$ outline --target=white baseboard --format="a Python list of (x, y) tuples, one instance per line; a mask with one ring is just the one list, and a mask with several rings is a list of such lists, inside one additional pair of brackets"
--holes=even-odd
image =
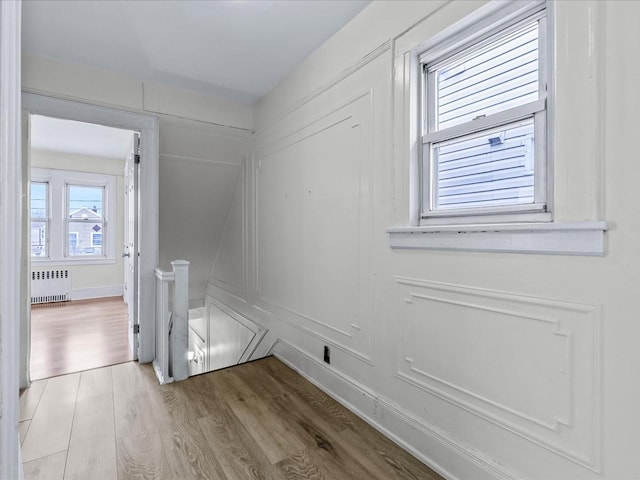
[(72, 300), (79, 300), (99, 298), (121, 296), (123, 295), (123, 285), (113, 285), (115, 286), (94, 287), (72, 290), (70, 296)]
[(483, 480), (516, 480), (520, 477), (473, 449), (451, 438), (444, 432), (420, 419), (393, 402), (379, 395), (359, 382), (320, 362), (315, 358), (302, 350), (282, 340), (278, 340), (271, 350), (275, 356), (368, 423), (444, 477), (450, 480), (466, 479)]

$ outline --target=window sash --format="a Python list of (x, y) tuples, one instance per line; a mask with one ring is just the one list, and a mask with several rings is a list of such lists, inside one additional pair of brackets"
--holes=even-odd
[[(107, 228), (107, 224), (106, 220), (102, 220), (90, 219), (86, 220), (80, 219), (67, 219), (66, 222), (67, 241), (64, 247), (64, 253), (66, 257), (77, 258), (86, 258), (91, 257), (106, 258), (106, 246), (107, 242), (106, 238)], [(75, 234), (77, 239), (77, 248), (100, 248), (100, 253), (73, 253), (70, 248), (71, 247), (69, 239), (71, 234)], [(100, 225), (100, 232), (86, 232), (84, 242), (82, 236), (83, 230), (89, 225)], [(93, 233), (102, 233), (102, 244), (98, 245), (93, 243)], [(86, 246), (82, 244), (86, 241)]]

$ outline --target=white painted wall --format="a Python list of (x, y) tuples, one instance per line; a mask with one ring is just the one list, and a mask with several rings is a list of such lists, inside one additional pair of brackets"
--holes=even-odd
[[(277, 333), (273, 352), (369, 420), (449, 478), (618, 479), (640, 478), (637, 435), (640, 428), (640, 368), (638, 292), (640, 257), (634, 243), (640, 229), (640, 209), (634, 193), (640, 178), (637, 149), (640, 67), (632, 60), (640, 43), (640, 2), (555, 1), (556, 42), (555, 165), (555, 219), (565, 221), (608, 220), (606, 256), (592, 257), (494, 253), (390, 250), (385, 228), (407, 224), (409, 217), (408, 132), (403, 61), (406, 52), (482, 6), (483, 2), (391, 2), (375, 1), (257, 105), (254, 157), (240, 177), (211, 277), (208, 294)], [(322, 363), (323, 345), (331, 347), (331, 366)]]
[[(103, 174), (116, 176), (116, 209), (115, 220), (116, 260), (114, 264), (102, 265), (64, 265), (71, 271), (72, 285), (72, 299), (83, 298), (91, 298), (95, 295), (122, 295), (124, 276), (124, 264), (121, 254), (124, 250), (124, 159), (105, 158), (32, 149), (31, 154), (31, 167)], [(54, 262), (38, 263), (32, 261), (32, 270), (42, 270), (59, 266)]]
[(114, 73), (40, 57), (23, 55), (23, 91), (74, 100), (126, 110), (157, 115), (160, 120), (160, 168), (159, 263), (167, 269), (171, 260), (180, 259), (190, 260), (190, 298), (192, 305), (202, 305), (212, 263), (243, 160), (249, 150), (249, 138), (253, 123), (253, 110), (251, 106), (234, 103), (197, 93), (142, 81)]

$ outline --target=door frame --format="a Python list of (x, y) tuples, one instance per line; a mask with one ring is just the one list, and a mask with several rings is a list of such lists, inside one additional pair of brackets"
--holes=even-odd
[(23, 188), (22, 184), (21, 133), (21, 2), (0, 2), (0, 213), (0, 403), (2, 407), (0, 414), (0, 478), (22, 478), (19, 438), (17, 425), (19, 416), (20, 324), (19, 319), (26, 304), (22, 290), (23, 258), (22, 229), (15, 227), (21, 224)]
[[(141, 137), (141, 156), (139, 174), (139, 201), (138, 234), (139, 261), (138, 268), (138, 318), (140, 329), (138, 344), (138, 359), (140, 363), (149, 363), (155, 359), (155, 282), (154, 271), (158, 263), (158, 220), (159, 186), (159, 122), (158, 117), (36, 94), (23, 92), (22, 97), (22, 108), (30, 113), (68, 120), (73, 120), (138, 131)], [(22, 346), (21, 357), (25, 366), (28, 362), (29, 346)], [(21, 328), (31, 329), (28, 320)], [(28, 382), (28, 372), (21, 372), (22, 376), (26, 373)], [(29, 271), (21, 273), (28, 276)]]

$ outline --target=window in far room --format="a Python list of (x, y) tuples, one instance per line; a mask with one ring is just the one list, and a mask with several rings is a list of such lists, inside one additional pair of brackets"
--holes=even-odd
[(51, 169), (32, 168), (30, 188), (31, 224), (31, 254), (33, 262), (108, 263), (115, 263), (115, 251), (111, 251), (115, 237), (111, 227), (115, 213), (116, 178), (110, 175)]
[(30, 189), (30, 226), (31, 248), (31, 255), (34, 257), (46, 258), (48, 254), (49, 211), (49, 184), (46, 182), (31, 182)]
[[(67, 228), (70, 233), (67, 254), (71, 256), (89, 255), (98, 256), (102, 255), (102, 234), (105, 230), (104, 207), (104, 187), (100, 186), (80, 185), (67, 185), (66, 205), (67, 217)], [(100, 244), (95, 243), (95, 234), (100, 235)], [(72, 243), (71, 232), (77, 232)]]

